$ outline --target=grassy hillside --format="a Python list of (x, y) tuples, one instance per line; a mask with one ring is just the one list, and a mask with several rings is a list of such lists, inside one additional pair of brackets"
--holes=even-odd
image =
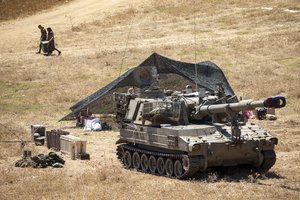
[[(71, 161), (66, 155), (67, 163), (65, 169), (53, 170), (17, 169), (13, 167), (14, 161), (19, 158), (19, 145), (0, 145), (0, 199), (33, 199), (39, 197), (49, 199), (55, 197), (61, 198), (114, 199), (209, 199), (298, 199), (300, 192), (300, 145), (300, 88), (300, 9), (298, 0), (244, 1), (219, 0), (207, 1), (161, 0), (141, 1), (136, 0), (126, 1), (120, 0), (116, 6), (110, 8), (102, 7), (84, 18), (84, 8), (75, 14), (69, 14), (75, 10), (71, 6), (83, 1), (72, 1), (69, 7), (60, 8), (21, 20), (12, 26), (2, 22), (0, 32), (0, 45), (2, 49), (0, 57), (0, 121), (10, 127), (20, 138), (29, 139), (29, 125), (37, 123), (45, 124), (49, 128), (63, 128), (74, 124), (56, 122), (63, 116), (69, 112), (68, 108), (75, 103), (118, 77), (128, 34), (131, 30), (122, 72), (139, 64), (153, 52), (181, 61), (194, 62), (194, 37), (196, 33), (196, 49), (197, 61), (210, 60), (221, 67), (237, 95), (246, 98), (260, 99), (272, 95), (284, 95), (287, 99), (287, 107), (278, 111), (278, 120), (274, 122), (268, 121), (256, 122), (280, 139), (276, 150), (278, 159), (275, 165), (264, 179), (251, 174), (236, 178), (239, 173), (232, 175), (209, 174), (190, 181), (180, 181), (158, 177), (122, 169), (115, 156), (115, 143), (117, 132), (109, 132), (84, 135), (81, 130), (67, 129), (73, 133), (88, 140), (88, 150), (93, 160), (87, 162), (79, 161)], [(53, 27), (58, 48), (62, 51), (62, 55), (46, 57), (37, 54), (39, 33), (35, 24), (50, 15), (55, 16), (55, 20), (45, 22)], [(17, 138), (0, 127), (0, 139), (12, 139)], [(35, 153), (46, 152), (45, 148), (31, 147)], [(171, 85), (178, 84), (176, 79)], [(20, 26), (26, 22), (26, 27)]]
[(0, 3), (0, 21), (3, 21), (20, 17), (28, 16), (53, 7), (67, 3), (68, 2), (72, 0), (42, 0), (44, 1), (38, 0), (1, 0)]

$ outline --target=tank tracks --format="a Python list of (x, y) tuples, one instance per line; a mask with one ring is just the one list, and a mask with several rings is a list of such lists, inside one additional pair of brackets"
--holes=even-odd
[[(120, 161), (126, 169), (134, 168), (138, 171), (145, 173), (149, 173), (160, 176), (164, 176), (172, 178), (181, 179), (188, 179), (194, 177), (197, 172), (205, 170), (204, 159), (202, 156), (191, 156), (181, 153), (164, 153), (142, 149), (129, 144), (122, 144), (117, 147), (117, 156)], [(276, 160), (276, 155), (274, 150), (266, 150), (262, 152), (264, 157), (263, 163), (257, 168), (258, 172), (263, 173), (268, 172), (271, 167), (275, 164)]]
[(117, 147), (117, 157), (126, 169), (134, 168), (138, 171), (154, 174), (154, 175), (165, 176), (178, 179), (186, 179), (191, 178), (203, 167), (204, 159), (202, 156), (190, 156), (181, 153), (177, 154), (169, 153), (163, 153), (141, 149), (132, 145), (126, 144), (122, 144)]

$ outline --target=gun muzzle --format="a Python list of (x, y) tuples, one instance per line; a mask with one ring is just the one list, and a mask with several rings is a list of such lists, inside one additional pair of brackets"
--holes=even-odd
[(285, 107), (286, 103), (286, 101), (285, 97), (281, 96), (274, 96), (276, 97), (271, 97), (266, 99), (265, 101), (264, 99), (264, 106), (268, 108), (280, 108)]

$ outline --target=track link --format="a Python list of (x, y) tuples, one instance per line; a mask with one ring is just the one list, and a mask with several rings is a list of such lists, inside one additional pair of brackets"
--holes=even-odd
[(179, 160), (184, 167), (186, 170), (183, 169), (183, 173), (180, 175), (174, 175), (176, 174), (168, 175), (167, 175), (166, 171), (164, 174), (154, 173), (149, 171), (149, 169), (145, 171), (138, 169), (137, 170), (145, 173), (149, 173), (161, 176), (166, 176), (171, 178), (184, 179), (192, 178), (199, 170), (203, 161), (203, 157), (201, 156), (190, 156), (181, 153), (179, 154), (163, 153), (146, 150), (127, 144), (122, 144), (117, 147), (117, 156), (118, 158), (125, 168), (130, 168), (132, 167), (127, 167), (124, 161), (124, 152), (128, 151), (131, 152), (131, 156), (134, 152), (137, 152), (142, 155), (142, 154), (146, 154), (149, 159), (150, 156), (154, 156), (157, 158), (161, 157), (165, 159), (165, 160), (170, 159), (174, 162), (174, 161)]

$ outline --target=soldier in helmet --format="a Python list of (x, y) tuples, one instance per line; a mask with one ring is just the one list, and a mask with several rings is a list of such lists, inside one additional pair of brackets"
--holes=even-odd
[(127, 95), (128, 95), (132, 98), (136, 98), (137, 95), (135, 93), (134, 87), (133, 89), (132, 87), (127, 90)]
[(46, 41), (47, 37), (47, 33), (44, 27), (40, 25), (38, 25), (38, 29), (39, 28), (41, 32), (40, 41), (39, 47), (39, 51), (35, 53), (40, 54), (41, 53), (42, 45), (42, 41)]
[(188, 95), (188, 93), (192, 93), (193, 91), (193, 89), (191, 85), (186, 85), (186, 87), (185, 91)]

